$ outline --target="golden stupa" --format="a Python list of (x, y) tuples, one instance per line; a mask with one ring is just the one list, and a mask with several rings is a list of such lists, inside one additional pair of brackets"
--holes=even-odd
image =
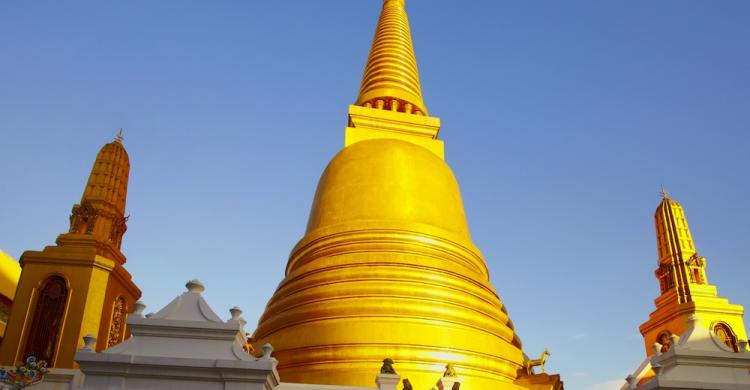
[(333, 158), (320, 179), (304, 237), (291, 252), (284, 278), (270, 300), (254, 334), (253, 343), (256, 350), (266, 343), (273, 344), (282, 381), (369, 387), (384, 357), (393, 358), (397, 372), (419, 388), (430, 388), (443, 373), (446, 363), (452, 363), (466, 389), (519, 389), (527, 387), (514, 384), (525, 364), (520, 342), (504, 306), (489, 281), (489, 273), (481, 252), (472, 242), (457, 181), (443, 158), (443, 143), (437, 139), (441, 120), (428, 116), (422, 97), (404, 0), (385, 0), (356, 104), (350, 107), (344, 148)]
[(748, 340), (743, 320), (744, 306), (730, 303), (728, 299), (718, 295), (717, 287), (709, 283), (706, 271), (707, 260), (697, 252), (684, 209), (677, 201), (669, 197), (665, 190), (662, 190), (662, 200), (654, 213), (658, 254), (658, 266), (654, 273), (660, 284), (660, 296), (655, 299), (656, 310), (650, 314), (649, 319), (639, 327), (643, 336), (647, 357), (655, 354), (654, 343), (659, 343), (665, 351), (670, 348), (672, 335), (682, 336), (691, 325), (689, 317), (697, 315), (702, 319), (701, 323), (734, 350), (739, 351), (738, 340)]

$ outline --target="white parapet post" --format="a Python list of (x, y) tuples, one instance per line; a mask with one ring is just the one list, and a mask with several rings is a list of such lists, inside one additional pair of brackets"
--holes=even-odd
[(455, 383), (459, 383), (459, 385), (461, 381), (459, 377), (442, 377), (438, 380), (437, 385), (439, 390), (451, 390), (455, 384)]
[(400, 375), (388, 374), (384, 374), (380, 373), (376, 378), (376, 382), (379, 390), (397, 390), (397, 387), (401, 379)]

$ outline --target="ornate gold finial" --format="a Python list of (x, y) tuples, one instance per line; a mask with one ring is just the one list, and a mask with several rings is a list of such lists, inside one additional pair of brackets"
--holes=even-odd
[(372, 46), (364, 72), (359, 94), (355, 105), (419, 115), (427, 115), (427, 111), (423, 101), (418, 71), (404, 0), (384, 0), (382, 10), (373, 40)]
[(123, 134), (123, 130), (121, 127), (116, 135), (115, 140), (116, 141), (122, 143), (123, 139), (124, 140)]
[(661, 185), (661, 189), (660, 194), (663, 199), (669, 199), (669, 194), (667, 190), (664, 186), (665, 185)]

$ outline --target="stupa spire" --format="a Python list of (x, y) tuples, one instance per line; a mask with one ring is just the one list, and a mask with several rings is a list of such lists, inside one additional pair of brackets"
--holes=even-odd
[(416, 59), (414, 53), (410, 29), (405, 7), (405, 0), (383, 0), (383, 6), (364, 73), (356, 105), (420, 115), (427, 115), (427, 110), (423, 101)]
[(657, 243), (660, 263), (675, 261), (685, 261), (696, 253), (695, 247), (689, 227), (685, 215), (684, 210), (678, 202), (670, 198), (664, 190), (662, 190), (662, 200), (655, 212), (655, 223), (657, 238)]
[(123, 217), (125, 209), (128, 179), (130, 166), (128, 155), (123, 145), (122, 128), (117, 134), (114, 141), (103, 146), (97, 155), (80, 203), (89, 202), (97, 203), (98, 208), (113, 212)]
[(95, 245), (102, 254), (125, 261), (124, 257), (119, 251), (121, 245), (122, 237), (126, 230), (127, 219), (125, 211), (128, 181), (130, 166), (128, 155), (123, 145), (122, 129), (117, 134), (114, 141), (103, 146), (99, 152), (94, 163), (81, 199), (80, 203), (73, 206), (70, 218), (70, 228), (68, 234), (61, 235), (58, 239), (58, 245)]
[(656, 277), (660, 279), (662, 291), (676, 287), (679, 302), (692, 301), (690, 283), (706, 284), (702, 267), (698, 267), (697, 273), (693, 274), (687, 262), (695, 260), (696, 254), (695, 247), (685, 215), (684, 210), (678, 202), (668, 197), (666, 192), (662, 187), (662, 201), (654, 213), (659, 259), (659, 266)]

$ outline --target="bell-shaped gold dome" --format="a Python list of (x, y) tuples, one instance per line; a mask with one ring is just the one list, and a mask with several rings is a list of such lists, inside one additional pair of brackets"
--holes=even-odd
[(470, 389), (517, 388), (513, 382), (523, 361), (521, 346), (506, 312), (489, 280), (487, 268), (480, 252), (471, 242), (458, 185), (448, 165), (433, 153), (412, 143), (393, 139), (375, 139), (356, 143), (344, 149), (331, 161), (320, 180), (305, 236), (292, 251), (284, 279), (271, 299), (254, 335), (256, 350), (269, 341), (274, 347), (280, 375), (283, 381), (372, 387), (373, 378), (385, 356), (394, 359), (399, 374), (421, 388), (430, 388), (440, 376), (446, 363), (453, 363), (463, 380), (462, 386)]
[(320, 180), (308, 224), (307, 233), (323, 228), (330, 228), (336, 225), (365, 221), (377, 221), (400, 222), (410, 224), (416, 222), (431, 225), (461, 236), (465, 241), (470, 238), (458, 185), (448, 165), (441, 159), (423, 148), (407, 142), (390, 139), (377, 139), (358, 143), (341, 151), (330, 163)]

